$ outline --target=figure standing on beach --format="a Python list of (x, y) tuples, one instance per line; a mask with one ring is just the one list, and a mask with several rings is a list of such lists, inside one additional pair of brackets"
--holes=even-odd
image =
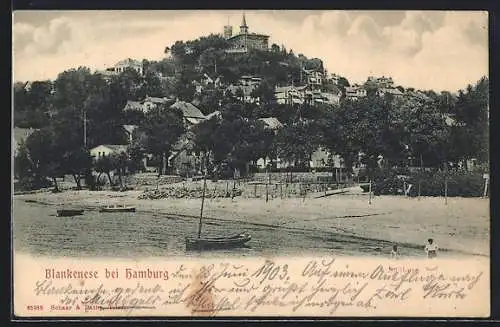
[(391, 257), (394, 258), (399, 258), (400, 254), (399, 255), (398, 247), (397, 245), (393, 245), (391, 252)]
[(437, 253), (438, 247), (436, 243), (435, 244), (432, 238), (429, 238), (425, 247), (425, 251), (426, 253), (428, 258), (433, 258), (437, 257)]

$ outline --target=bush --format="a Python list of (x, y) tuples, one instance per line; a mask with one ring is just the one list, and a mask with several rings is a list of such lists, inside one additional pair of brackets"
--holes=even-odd
[[(431, 171), (401, 174), (401, 171), (377, 171), (373, 176), (373, 182), (372, 189), (375, 195), (403, 195), (405, 182), (413, 185), (408, 196), (418, 196), (418, 186), (420, 180), (420, 192), (422, 196), (444, 196), (445, 188), (445, 176), (447, 180), (447, 195), (451, 197), (479, 197), (483, 195), (484, 181), (481, 172), (469, 172), (456, 170), (447, 172), (447, 174), (443, 171)], [(368, 191), (368, 185), (362, 185), (363, 191)]]
[(43, 188), (47, 188), (53, 186), (53, 182), (48, 179), (44, 177), (35, 175), (36, 176), (28, 176), (20, 178), (18, 182), (15, 184), (15, 188), (14, 191), (28, 191), (37, 190)]

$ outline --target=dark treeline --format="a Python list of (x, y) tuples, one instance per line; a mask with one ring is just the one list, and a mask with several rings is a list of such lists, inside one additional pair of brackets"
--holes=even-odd
[[(271, 168), (279, 158), (301, 169), (308, 169), (311, 154), (320, 147), (332, 154), (340, 155), (347, 168), (361, 162), (369, 169), (379, 167), (381, 160), (384, 167), (405, 167), (416, 164), (434, 168), (465, 166), (470, 158), (486, 165), (488, 161), (488, 112), (489, 80), (485, 77), (453, 95), (448, 92), (423, 91), (425, 98), (408, 97), (394, 98), (390, 95), (380, 97), (372, 90), (367, 97), (354, 101), (342, 99), (339, 105), (285, 105), (275, 103), (274, 86), (300, 85), (302, 81), (302, 68), (323, 70), (322, 61), (294, 54), (283, 46), (272, 45), (269, 52), (251, 51), (245, 54), (228, 54), (223, 51), (227, 46), (225, 39), (212, 35), (194, 41), (178, 42), (164, 50), (171, 55), (160, 61), (143, 61), (145, 75), (140, 77), (134, 70), (128, 70), (108, 80), (84, 67), (63, 72), (53, 81), (40, 81), (14, 84), (14, 124), (18, 127), (36, 129), (19, 148), (15, 160), (15, 172), (18, 178), (26, 178), (36, 185), (46, 178), (53, 179), (64, 174), (72, 174), (79, 187), (81, 175), (93, 184), (92, 169), (109, 177), (114, 169), (121, 177), (124, 172), (138, 169), (142, 157), (147, 153), (158, 159), (158, 166), (163, 168), (177, 141), (186, 132), (181, 113), (164, 105), (146, 113), (123, 110), (128, 100), (140, 100), (148, 95), (196, 102), (205, 115), (217, 110), (221, 113), (195, 126), (192, 130), (195, 153), (210, 158), (209, 164), (216, 167), (224, 164), (247, 173), (250, 165), (260, 158), (269, 158)], [(259, 104), (245, 102), (240, 92), (233, 94), (211, 85), (196, 94), (193, 82), (206, 74), (220, 76), (224, 84), (234, 83), (242, 75), (250, 74), (262, 76), (262, 83), (252, 92), (252, 96), (259, 99)], [(126, 155), (113, 157), (93, 163), (87, 149), (103, 144), (128, 144), (123, 128), (124, 124), (139, 125)], [(275, 117), (284, 125), (276, 130), (269, 129), (258, 118)], [(342, 77), (337, 83), (342, 91), (350, 83)]]

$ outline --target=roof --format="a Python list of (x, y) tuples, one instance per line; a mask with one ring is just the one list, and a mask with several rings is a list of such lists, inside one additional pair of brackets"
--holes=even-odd
[(135, 101), (126, 100), (128, 101), (127, 102), (124, 108), (124, 110), (138, 110), (142, 111), (143, 110), (143, 106), (141, 102)]
[(443, 117), (444, 115), (445, 123), (449, 126), (454, 126), (456, 122), (456, 119), (449, 114), (444, 114)]
[(243, 14), (242, 19), (241, 27), (248, 27), (246, 21), (245, 14)]
[(122, 152), (126, 152), (127, 150), (127, 145), (121, 145), (107, 144), (104, 144), (97, 146), (91, 149), (91, 151), (99, 147), (105, 147), (113, 151), (114, 152), (118, 152), (118, 153)]
[(114, 66), (142, 66), (142, 63), (140, 61), (129, 58), (122, 60), (115, 64), (117, 65)]
[(280, 87), (276, 86), (275, 89), (275, 93), (284, 93), (293, 89), (294, 89), (294, 86), (288, 86)]
[(215, 116), (220, 117), (221, 117), (221, 112), (219, 111), (215, 111), (211, 113), (207, 115), (206, 114), (206, 119), (210, 119)]
[(227, 39), (230, 40), (245, 36), (251, 36), (249, 37), (255, 36), (253, 37), (269, 38), (269, 35), (262, 34), (258, 33), (253, 33), (241, 34), (242, 33), (234, 35), (231, 37)]
[(182, 111), (184, 117), (203, 119), (205, 119), (206, 118), (201, 111), (197, 107), (192, 104), (188, 102), (182, 101), (177, 101), (177, 102), (170, 106), (170, 108), (179, 109)]
[(168, 102), (168, 100), (167, 98), (151, 97), (146, 97), (144, 100), (144, 102), (149, 102), (161, 104)]
[(107, 77), (111, 77), (117, 75), (117, 72), (113, 69), (114, 70), (108, 69), (104, 70), (97, 70), (96, 73), (101, 75), (106, 78)]
[(132, 134), (135, 129), (139, 127), (136, 125), (123, 125), (123, 128), (130, 134)]
[(266, 118), (261, 118), (257, 119), (265, 123), (268, 128), (275, 129), (280, 128), (284, 125), (275, 117), (270, 117)]
[(418, 92), (415, 92), (415, 96), (420, 98), (424, 100), (430, 100), (431, 98), (425, 94), (420, 91), (416, 91)]
[(241, 76), (240, 79), (248, 79), (261, 80), (262, 78), (257, 76), (243, 75), (245, 76)]
[(388, 93), (394, 95), (403, 95), (403, 94), (399, 89), (395, 88), (381, 88), (383, 89), (379, 89), (383, 92)]
[(198, 118), (186, 117), (185, 118), (186, 120), (192, 124), (196, 125), (196, 124), (200, 123), (203, 119)]
[(203, 77), (211, 82), (215, 81), (214, 80), (214, 78), (213, 78), (206, 73), (205, 74), (204, 72)]

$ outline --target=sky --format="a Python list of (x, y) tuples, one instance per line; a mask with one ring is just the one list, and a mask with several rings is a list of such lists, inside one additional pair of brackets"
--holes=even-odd
[[(246, 10), (245, 15), (250, 32), (270, 35), (269, 45), (275, 43), (311, 58), (321, 58), (328, 73), (336, 73), (347, 78), (352, 83), (362, 83), (370, 76), (391, 76), (397, 85), (425, 90), (446, 91), (454, 92), (488, 75), (488, 13), (479, 11), (384, 11)], [(224, 24), (233, 25), (233, 33), (239, 31), (243, 11), (225, 10), (195, 10), (145, 11), (17, 11), (13, 13), (13, 69), (15, 81), (54, 79), (62, 71), (84, 65), (94, 70), (106, 68), (125, 58), (158, 60), (164, 57), (164, 49), (179, 40), (187, 41), (212, 33), (222, 33)]]

